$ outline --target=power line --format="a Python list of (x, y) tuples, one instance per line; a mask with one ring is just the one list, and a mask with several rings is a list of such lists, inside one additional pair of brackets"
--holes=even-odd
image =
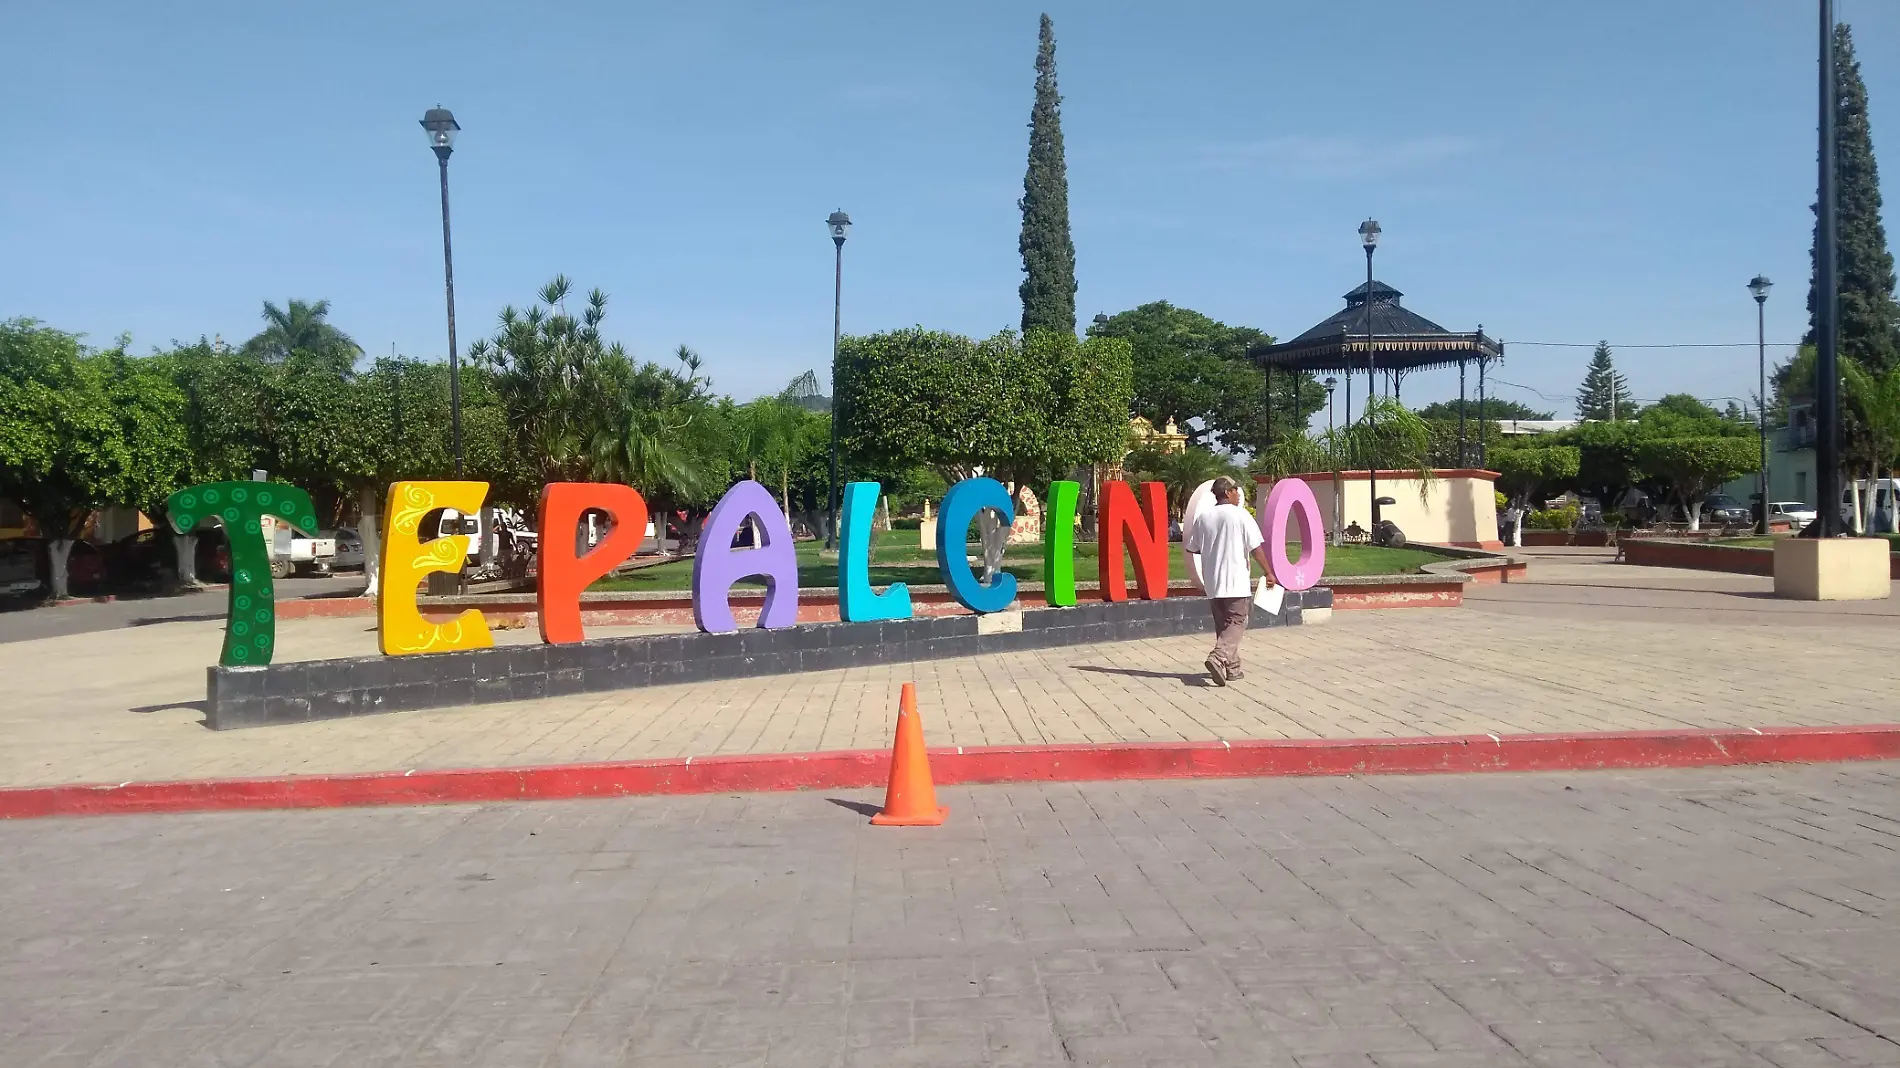
[[(1623, 349), (1732, 348), (1757, 348), (1758, 342), (1737, 343), (1675, 343), (1653, 344), (1608, 344), (1611, 350)], [(1595, 349), (1599, 343), (1563, 343), (1512, 340), (1502, 342), (1508, 346), (1583, 348)], [(1765, 344), (1769, 347), (1798, 347), (1801, 342), (1774, 342)]]

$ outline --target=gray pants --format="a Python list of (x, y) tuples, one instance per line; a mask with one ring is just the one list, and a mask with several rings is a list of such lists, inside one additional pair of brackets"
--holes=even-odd
[(1216, 629), (1216, 640), (1209, 658), (1215, 660), (1231, 672), (1241, 668), (1239, 648), (1248, 623), (1251, 607), (1251, 597), (1210, 598), (1209, 601)]

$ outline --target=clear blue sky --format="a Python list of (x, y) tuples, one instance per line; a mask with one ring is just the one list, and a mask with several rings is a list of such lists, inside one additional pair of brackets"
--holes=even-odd
[[(648, 359), (691, 344), (721, 389), (749, 398), (829, 360), (831, 249), (821, 220), (839, 206), (857, 222), (846, 250), (845, 329), (860, 332), (916, 324), (982, 335), (1018, 322), (1016, 234), (1039, 5), (974, 1), (957, 4), (366, 4), (288, 5), (14, 4), (0, 94), (0, 317), (32, 316), (103, 342), (129, 330), (137, 350), (205, 334), (240, 340), (255, 331), (263, 299), (329, 298), (334, 320), (373, 353), (444, 353), (436, 167), (416, 120), (439, 101), (464, 124), (451, 168), (462, 345), (558, 271), (612, 295), (608, 332)], [(1656, 0), (1144, 4), (1054, 1), (1082, 319), (1161, 298), (1287, 338), (1333, 312), (1364, 269), (1354, 228), (1369, 214), (1385, 227), (1377, 273), (1431, 319), (1520, 341), (1643, 343), (1753, 341), (1753, 306), (1742, 286), (1758, 270), (1779, 282), (1767, 308), (1771, 341), (1803, 332), (1814, 177), (1815, 3), (1792, 0)], [(1900, 2), (1838, 0), (1864, 64), (1893, 227), (1900, 184)], [(1630, 350), (1617, 358), (1637, 395), (1744, 396), (1755, 380), (1752, 350)], [(1589, 351), (1515, 346), (1498, 377), (1543, 391), (1564, 416)], [(1408, 379), (1411, 402), (1456, 395), (1455, 372)]]

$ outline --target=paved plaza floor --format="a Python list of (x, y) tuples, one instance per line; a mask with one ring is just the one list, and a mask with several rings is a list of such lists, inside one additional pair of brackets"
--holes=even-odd
[[(1470, 587), (1465, 608), (1336, 612), (1330, 624), (1256, 632), (1246, 639), (1247, 678), (1223, 690), (1206, 685), (1200, 667), (1208, 639), (1186, 637), (655, 688), (225, 732), (202, 728), (205, 670), (218, 656), (221, 621), (183, 621), (1, 644), (0, 786), (529, 765), (667, 757), (889, 747), (899, 683), (917, 681), (927, 740), (934, 745), (1369, 737), (1644, 729), (1847, 725), (1900, 721), (1900, 600), (1851, 604), (1784, 603), (1768, 596), (1768, 579), (1615, 564), (1605, 552), (1547, 552), (1533, 558), (1530, 583)], [(311, 658), (374, 652), (373, 620), (297, 619), (279, 624), (280, 656)], [(497, 632), (499, 641), (538, 641), (532, 629)]]
[(1802, 1068), (1900, 1065), (1900, 767), (1868, 764), (1684, 771), (997, 786), (945, 789), (950, 822), (934, 830), (867, 827), (869, 791), (0, 822), (0, 1062), (13, 1068), (112, 1065), (775, 1068), (1152, 1065), (1329, 1068)]

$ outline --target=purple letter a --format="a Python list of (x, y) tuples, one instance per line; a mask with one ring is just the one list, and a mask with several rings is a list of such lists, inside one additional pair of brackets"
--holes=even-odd
[[(692, 585), (696, 625), (704, 632), (735, 632), (738, 628), (729, 603), (730, 588), (739, 578), (764, 576), (767, 590), (758, 626), (762, 628), (792, 627), (797, 621), (798, 573), (792, 535), (786, 519), (767, 487), (748, 479), (735, 484), (717, 504), (703, 526), (694, 559)], [(748, 549), (732, 549), (733, 540), (746, 520), (756, 516), (763, 531), (763, 545)]]

